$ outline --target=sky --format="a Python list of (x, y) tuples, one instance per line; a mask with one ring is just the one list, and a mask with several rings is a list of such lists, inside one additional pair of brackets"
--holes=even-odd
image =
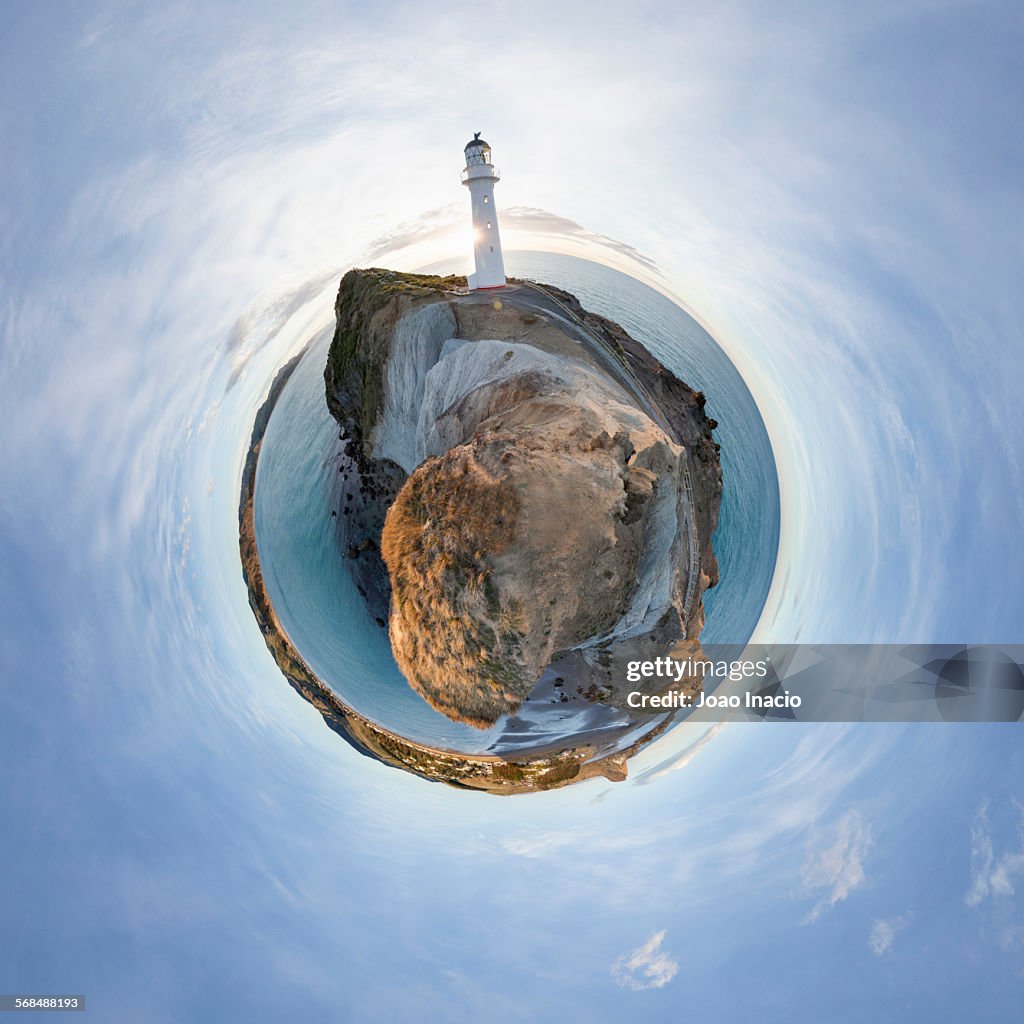
[(864, 1020), (1014, 1019), (1024, 966), (1021, 746), (1016, 726), (764, 726), (675, 731), (634, 760), (627, 783), (593, 782), (528, 799), (496, 800), (440, 788), (358, 757), (282, 684), (250, 615), (237, 564), (237, 484), (253, 413), (277, 367), (330, 319), (336, 281), (348, 266), (381, 263), (407, 270), (468, 252), (468, 208), (458, 178), (463, 143), (480, 129), (503, 173), (496, 194), (506, 247), (578, 254), (629, 273), (679, 302), (717, 338), (750, 387), (770, 433), (781, 482), (782, 532), (776, 575), (757, 638), (785, 642), (1020, 642), (1022, 638), (1021, 289), (1024, 14), (1012, 3), (622, 4), (39, 4), (0, 3), (0, 385), (4, 458), (0, 463), (1, 878), (0, 994), (30, 988), (83, 992), (96, 1020), (280, 1020), (299, 1008), (311, 1020), (608, 1020), (639, 1012), (653, 1020)]

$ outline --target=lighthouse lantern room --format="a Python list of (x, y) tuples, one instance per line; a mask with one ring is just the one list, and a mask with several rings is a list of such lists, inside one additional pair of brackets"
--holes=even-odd
[(496, 210), (494, 202), (494, 185), (501, 177), (491, 161), (491, 148), (477, 131), (465, 148), (466, 165), (462, 173), (462, 183), (470, 189), (472, 218), (474, 233), (474, 250), (475, 272), (468, 276), (468, 286), (470, 290), (502, 288), (506, 283)]

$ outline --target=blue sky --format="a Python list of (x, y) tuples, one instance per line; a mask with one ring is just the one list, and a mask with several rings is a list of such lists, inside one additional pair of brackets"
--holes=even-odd
[(478, 128), (494, 146), (506, 245), (579, 254), (626, 270), (684, 304), (721, 341), (756, 397), (776, 449), (784, 510), (779, 566), (759, 635), (776, 641), (1021, 641), (1024, 495), (1021, 472), (1022, 15), (1018, 5), (985, 3), (582, 5), (347, 5), (34, 4), (8, 1), (0, 11), (0, 404), (5, 411), (0, 486), (0, 643), (1, 993), (37, 987), (85, 992), (97, 1021), (280, 1020), (297, 1012), (311, 1020), (609, 1020), (640, 1013), (652, 1020), (879, 1020), (1014, 1019), (1024, 967), (1021, 745), (1016, 727), (724, 727), (705, 740), (681, 728), (636, 760), (627, 784), (590, 783), (533, 799), (496, 801), (435, 787), (355, 756), (284, 685), (267, 657), (240, 584), (234, 529), (238, 468), (254, 409), (277, 365), (331, 315), (332, 290), (343, 269), (369, 259), (412, 268), (464, 252), (467, 211), (458, 179), (462, 144)]

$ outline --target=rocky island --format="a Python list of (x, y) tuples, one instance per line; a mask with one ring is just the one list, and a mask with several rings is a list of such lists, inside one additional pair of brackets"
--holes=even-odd
[[(239, 511), (241, 560), (251, 606), (273, 657), (288, 680), (343, 737), (364, 754), (438, 782), (499, 793), (539, 791), (594, 777), (625, 779), (627, 758), (668, 727), (677, 709), (702, 688), (699, 640), (704, 620), (703, 594), (719, 579), (712, 543), (723, 493), (719, 453), (703, 394), (686, 385), (614, 321), (586, 310), (575, 296), (556, 287), (506, 276), (494, 192), (500, 177), (488, 144), (477, 131), (463, 150), (473, 229), (473, 274), (445, 277), (374, 269), (350, 270), (339, 283), (334, 336), (323, 333), (280, 372), (256, 418), (243, 474)], [(361, 635), (384, 664), (354, 685), (346, 675), (333, 676), (353, 614), (358, 629), (385, 629), (393, 660), (410, 689), (393, 676), (386, 649)], [(267, 543), (302, 539), (283, 564), (304, 564), (307, 577), (291, 602), (280, 587), (289, 574), (271, 555), (265, 578), (257, 539)], [(289, 487), (257, 501), (257, 476), (273, 482), (276, 469), (256, 472), (269, 437), (269, 467), (293, 466)], [(289, 635), (270, 597), (277, 587), (283, 618), (317, 656), (331, 685), (317, 677)], [(311, 403), (310, 381), (326, 346), (326, 410)], [(671, 679), (645, 673), (636, 665), (669, 658), (690, 667)], [(289, 524), (256, 506), (285, 511), (297, 487), (309, 501)], [(281, 395), (289, 409), (284, 435), (267, 428)], [(370, 616), (361, 620), (347, 574)], [(486, 732), (470, 740), (452, 721)], [(303, 414), (297, 417), (291, 395), (301, 394)]]
[(613, 707), (623, 707), (627, 660), (695, 655), (703, 622), (702, 593), (718, 580), (712, 541), (721, 497), (721, 468), (703, 396), (679, 380), (616, 323), (585, 310), (573, 295), (550, 286), (515, 280), (498, 291), (466, 291), (466, 278), (423, 276), (375, 269), (349, 271), (342, 280), (336, 303), (336, 328), (324, 373), (327, 403), (340, 428), (345, 453), (336, 484), (339, 541), (375, 619), (388, 630), (396, 662), (410, 685), (439, 712), (482, 729), (517, 711), (545, 674), (565, 689)]
[(633, 711), (625, 702), (628, 691), (697, 693), (700, 679), (627, 681), (626, 660), (698, 658), (704, 593), (719, 575), (711, 545), (721, 496), (721, 469), (703, 396), (679, 380), (615, 323), (583, 309), (572, 295), (549, 286), (514, 280), (499, 292), (467, 292), (466, 280), (361, 269), (344, 275), (336, 303), (336, 325), (324, 374), (328, 407), (340, 430), (322, 463), (329, 473), (327, 520), (370, 616), (388, 634), (396, 661), (413, 689), (450, 718), (481, 728), (503, 723), (482, 751), (460, 751), (413, 740), (356, 710), (314, 673), (283, 627), (270, 598), (257, 546), (256, 477), (267, 426), (305, 351), (281, 368), (255, 418), (239, 496), (239, 536), (242, 574), (265, 644), (290, 685), (320, 713), (327, 725), (362, 754), (429, 780), (499, 795), (544, 791), (598, 776), (622, 781), (630, 757), (671, 725), (674, 712)]

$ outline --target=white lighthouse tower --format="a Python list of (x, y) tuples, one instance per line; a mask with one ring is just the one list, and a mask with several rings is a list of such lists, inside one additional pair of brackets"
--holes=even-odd
[(462, 173), (462, 183), (470, 189), (474, 242), (475, 273), (468, 275), (469, 290), (502, 288), (506, 283), (496, 210), (494, 202), (494, 185), (501, 177), (491, 161), (491, 150), (489, 144), (480, 138), (480, 133), (476, 132), (473, 139), (465, 146), (466, 166)]

